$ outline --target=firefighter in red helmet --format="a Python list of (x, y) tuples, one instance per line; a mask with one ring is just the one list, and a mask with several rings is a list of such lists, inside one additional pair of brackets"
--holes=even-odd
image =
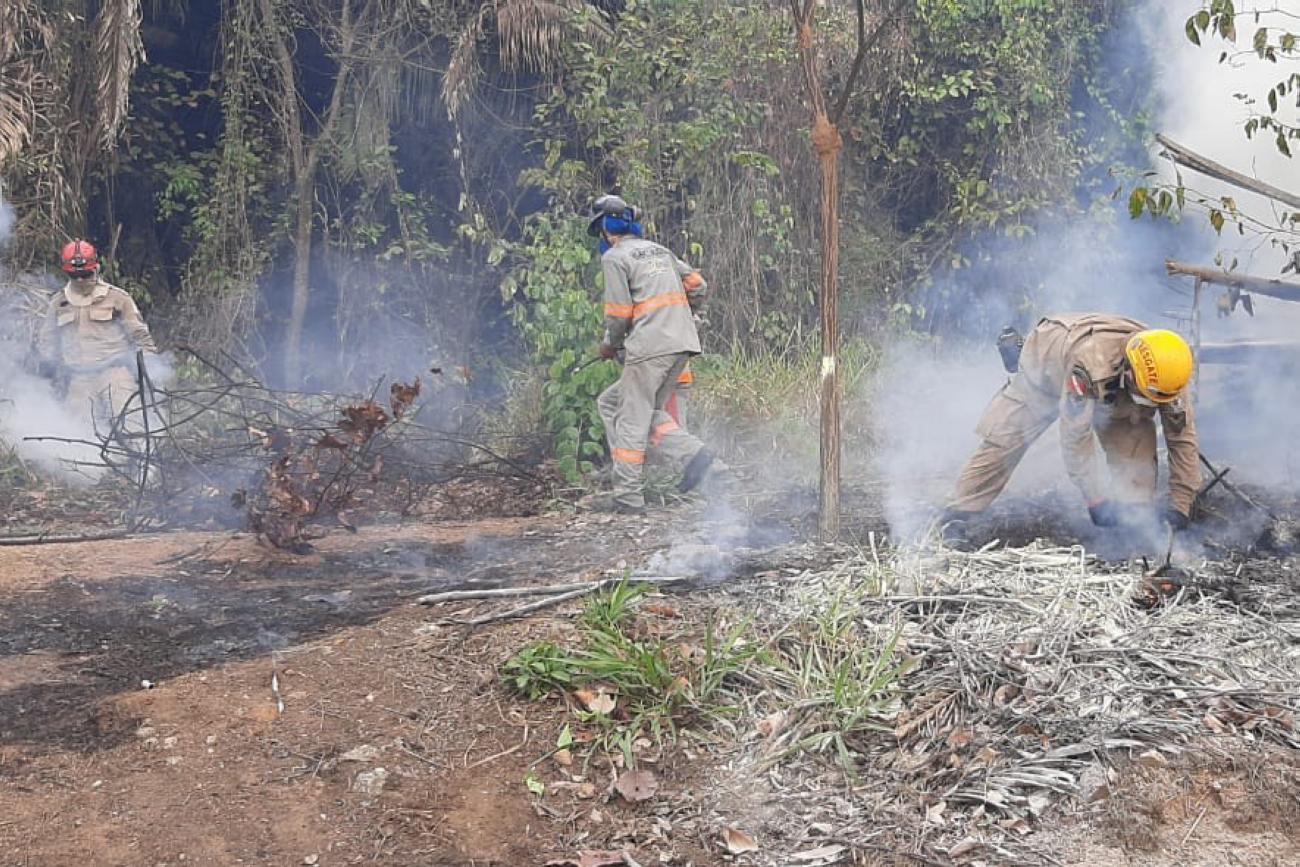
[(67, 383), (66, 400), (70, 408), (99, 420), (118, 415), (136, 389), (135, 354), (138, 349), (150, 354), (157, 354), (155, 343), (133, 299), (125, 291), (102, 280), (98, 253), (90, 242), (78, 238), (66, 244), (61, 251), (61, 268), (70, 277), (66, 286), (51, 298), (39, 340), (38, 350), (47, 369), (54, 369)]

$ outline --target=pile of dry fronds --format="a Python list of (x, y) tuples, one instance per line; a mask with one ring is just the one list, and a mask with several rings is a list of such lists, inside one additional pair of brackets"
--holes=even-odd
[(779, 664), (758, 678), (763, 689), (751, 698), (759, 754), (746, 750), (735, 759), (737, 775), (762, 778), (809, 809), (829, 798), (854, 817), (835, 833), (870, 850), (882, 827), (897, 829), (892, 842), (924, 857), (1012, 857), (1033, 820), (1064, 796), (1097, 797), (1095, 778), (1106, 781), (1106, 761), (1122, 756), (1158, 767), (1195, 742), (1214, 738), (1300, 749), (1300, 606), (1286, 569), (1259, 570), (1279, 586), (1241, 589), (1240, 569), (1206, 562), (1178, 595), (1154, 607), (1146, 606), (1141, 571), (1097, 562), (1082, 550), (1036, 546), (963, 553), (948, 550), (857, 554), (833, 567), (770, 584), (732, 586), (752, 611), (755, 597), (764, 600), (757, 616)]

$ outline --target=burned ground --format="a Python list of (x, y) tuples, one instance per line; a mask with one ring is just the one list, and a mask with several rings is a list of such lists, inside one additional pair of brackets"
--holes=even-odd
[[(1192, 588), (1150, 612), (1130, 602), (1142, 565), (1084, 561), (1056, 541), (978, 554), (892, 552), (869, 492), (851, 510), (862, 544), (827, 549), (798, 543), (808, 504), (787, 496), (762, 502), (763, 519), (749, 524), (691, 506), (641, 519), (565, 515), (443, 523), (383, 523), (329, 534), (305, 557), (268, 549), (246, 534), (191, 531), (78, 544), (0, 549), (0, 778), (0, 864), (329, 864), (540, 865), (593, 852), (625, 852), (639, 864), (1288, 864), (1300, 853), (1296, 822), (1293, 693), (1273, 695), (1250, 677), (1257, 653), (1285, 668), (1295, 574), (1290, 560), (1245, 549), (1195, 564), (1197, 576), (1261, 589), (1221, 659), (1248, 682), (1229, 689), (1194, 649), (1218, 654), (1196, 625), (1232, 622), (1241, 600)], [(414, 600), (430, 591), (591, 581), (628, 572), (700, 575), (683, 591), (644, 601), (628, 628), (637, 637), (695, 649), (712, 629), (738, 628), (780, 658), (796, 659), (836, 610), (849, 612), (833, 647), (875, 648), (895, 634), (907, 672), (878, 695), (864, 726), (830, 715), (778, 665), (764, 663), (729, 682), (717, 704), (681, 715), (674, 737), (639, 736), (626, 748), (659, 785), (653, 799), (635, 804), (615, 793), (623, 759), (597, 746), (602, 729), (572, 693), (529, 700), (506, 688), (501, 665), (537, 640), (573, 648), (582, 641), (581, 601), (469, 630), (462, 621), (514, 603), (466, 600), (423, 609)], [(843, 724), (853, 762), (799, 744), (832, 731)], [(1088, 689), (1115, 702), (1107, 711), (1076, 711)], [(568, 760), (556, 755), (565, 730), (577, 737)], [(1072, 613), (1080, 605), (1105, 613), (1095, 624)]]

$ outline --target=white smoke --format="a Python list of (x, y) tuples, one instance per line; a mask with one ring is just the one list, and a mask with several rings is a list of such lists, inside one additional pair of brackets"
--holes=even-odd
[[(1269, 113), (1265, 98), (1269, 89), (1287, 75), (1287, 67), (1260, 59), (1251, 49), (1252, 34), (1261, 26), (1295, 30), (1300, 0), (1271, 0), (1257, 22), (1254, 15), (1239, 14), (1236, 23), (1238, 32), (1235, 44), (1208, 33), (1198, 47), (1184, 36), (1185, 22), (1203, 6), (1198, 0), (1153, 0), (1142, 7), (1138, 23), (1149, 45), (1160, 47), (1153, 54), (1157, 74), (1159, 130), (1178, 143), (1227, 167), (1284, 189), (1295, 191), (1296, 164), (1277, 149), (1274, 135), (1266, 131), (1248, 139), (1242, 127), (1250, 117)], [(1206, 253), (1221, 252), (1225, 266), (1237, 258), (1241, 271), (1274, 277), (1289, 257), (1278, 247), (1249, 232), (1242, 237), (1228, 224), (1221, 237), (1212, 230), (1201, 211), (1188, 209), (1187, 218), (1199, 234)], [(1183, 168), (1180, 176), (1188, 189), (1204, 195), (1218, 205), (1224, 197), (1232, 199), (1241, 211), (1274, 226), (1281, 220), (1277, 206), (1266, 198)], [(1299, 120), (1294, 98), (1279, 105), (1278, 119), (1293, 125)], [(1168, 159), (1156, 159), (1156, 168), (1166, 182), (1175, 182), (1175, 169)]]
[(4, 248), (8, 241), (13, 229), (15, 218), (12, 207), (7, 203), (3, 197), (3, 188), (0, 184), (0, 249)]
[[(92, 465), (99, 462), (99, 448), (78, 441), (93, 439), (94, 429), (88, 413), (83, 416), (69, 410), (55, 394), (50, 381), (34, 374), (28, 361), (32, 351), (32, 336), (53, 286), (45, 279), (31, 275), (12, 273), (0, 262), (0, 300), (8, 314), (0, 324), (0, 459), (10, 451), (23, 461), (69, 482), (90, 481), (103, 471)], [(15, 222), (13, 208), (0, 197), (0, 251), (7, 244)]]

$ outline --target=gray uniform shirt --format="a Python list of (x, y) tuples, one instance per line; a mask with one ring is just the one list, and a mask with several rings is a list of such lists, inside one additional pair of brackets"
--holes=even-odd
[(627, 362), (684, 352), (699, 355), (701, 348), (692, 311), (703, 303), (706, 284), (697, 271), (660, 244), (634, 237), (624, 237), (602, 256), (604, 282), (605, 342), (615, 349), (625, 349)]

